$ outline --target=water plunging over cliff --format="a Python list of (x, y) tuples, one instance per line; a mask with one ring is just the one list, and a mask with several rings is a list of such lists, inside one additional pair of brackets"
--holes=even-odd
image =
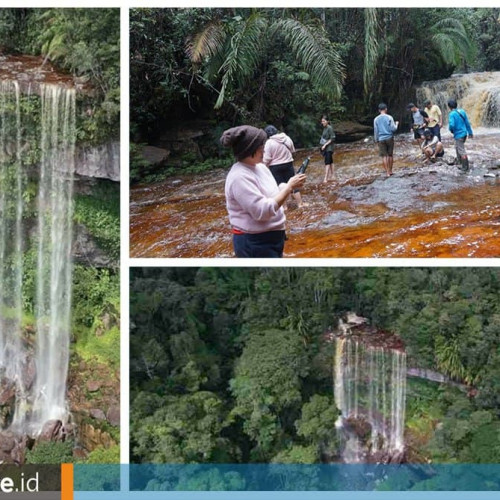
[[(64, 420), (67, 414), (66, 397), (66, 385), (69, 351), (72, 261), (71, 257), (73, 185), (75, 146), (75, 90), (61, 85), (41, 84), (37, 90), (38, 97), (28, 95), (22, 96), (17, 81), (0, 81), (0, 153), (1, 157), (0, 230), (0, 374), (12, 385), (15, 393), (15, 411), (9, 423), (15, 432), (38, 433), (46, 421), (53, 419)], [(21, 326), (26, 293), (22, 286), (35, 288), (34, 297), (35, 328), (34, 339), (24, 333)], [(36, 164), (36, 178), (30, 173), (30, 182), (36, 186), (36, 204), (31, 199), (31, 190), (26, 189), (30, 159), (24, 156), (33, 149), (34, 141), (40, 156)], [(29, 271), (22, 266), (27, 255), (31, 255), (30, 268), (35, 268), (33, 283), (23, 283), (23, 273)], [(39, 110), (39, 125), (35, 134), (32, 120)], [(34, 210), (36, 219), (36, 231), (28, 226)], [(21, 105), (22, 97), (29, 100)]]
[(373, 332), (360, 334), (348, 332), (337, 337), (334, 367), (334, 389), (336, 406), (342, 412), (336, 424), (343, 437), (344, 445), (342, 457), (346, 463), (374, 462), (390, 462), (401, 459), (404, 451), (404, 428), (406, 377), (406, 356), (397, 337), (391, 338), (386, 335)]
[(446, 122), (448, 113), (447, 101), (451, 98), (457, 99), (459, 107), (466, 110), (473, 128), (481, 127), (500, 128), (500, 72), (484, 72), (482, 73), (475, 73), (455, 75), (447, 79), (423, 83), (421, 87), (417, 89), (417, 99), (420, 106), (429, 99), (438, 105), (442, 111)]

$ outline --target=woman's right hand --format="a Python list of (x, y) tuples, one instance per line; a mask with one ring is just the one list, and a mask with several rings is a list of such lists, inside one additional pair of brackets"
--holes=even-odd
[(288, 183), (287, 183), (290, 187), (292, 191), (298, 188), (303, 186), (306, 180), (307, 176), (304, 174), (297, 174), (289, 179)]

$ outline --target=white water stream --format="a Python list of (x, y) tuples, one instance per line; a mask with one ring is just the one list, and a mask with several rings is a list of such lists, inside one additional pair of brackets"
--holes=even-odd
[[(71, 251), (72, 240), (73, 184), (75, 148), (75, 90), (55, 85), (40, 84), (40, 137), (35, 137), (41, 154), (37, 182), (36, 235), (29, 234), (22, 222), (32, 217), (27, 211), (28, 198), (24, 190), (26, 175), (23, 163), (24, 143), (33, 139), (22, 136), (27, 132), (20, 103), (19, 87), (15, 81), (1, 81), (0, 86), (0, 153), (1, 157), (0, 228), (0, 374), (14, 384), (16, 396), (15, 412), (10, 427), (17, 432), (36, 433), (40, 431), (44, 423), (51, 419), (65, 419), (67, 415), (66, 386), (69, 352), (72, 266)], [(36, 247), (36, 283), (35, 312), (36, 328), (33, 349), (31, 340), (22, 332), (23, 300), (23, 253), (30, 247)], [(34, 349), (35, 375), (34, 381), (27, 375)]]

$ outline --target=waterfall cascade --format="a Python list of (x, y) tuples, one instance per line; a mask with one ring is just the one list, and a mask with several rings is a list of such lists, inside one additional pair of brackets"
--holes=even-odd
[(401, 459), (404, 451), (404, 426), (406, 379), (406, 356), (401, 341), (398, 337), (359, 326), (347, 329), (344, 322), (335, 340), (334, 385), (335, 403), (341, 414), (336, 424), (344, 439), (343, 460), (348, 463), (373, 462), (390, 462)]
[[(53, 84), (39, 84), (37, 95), (21, 94), (18, 82), (4, 79), (0, 83), (0, 363), (0, 378), (3, 386), (8, 385), (15, 400), (14, 415), (4, 415), (0, 423), (0, 429), (8, 426), (16, 433), (38, 434), (46, 420), (63, 419), (67, 418), (66, 389), (69, 349), (72, 263), (71, 259), (73, 183), (76, 127), (75, 122), (75, 89)], [(24, 303), (29, 292), (33, 296), (36, 330), (29, 335), (24, 332), (22, 327)], [(39, 150), (36, 179), (27, 173), (28, 156), (35, 150)], [(23, 276), (27, 269), (22, 263), (27, 258), (31, 259), (29, 266), (36, 269), (34, 283), (23, 283)], [(36, 185), (37, 209), (33, 205), (29, 184)], [(39, 112), (33, 110), (35, 99), (40, 110), (38, 127), (33, 126), (33, 118)], [(35, 216), (38, 222), (35, 231), (27, 221)], [(32, 287), (31, 291), (24, 290), (23, 286)], [(22, 105), (22, 98), (29, 100)]]
[(471, 122), (473, 128), (481, 127), (500, 128), (500, 72), (483, 72), (466, 74), (454, 75), (450, 78), (437, 81), (425, 82), (417, 89), (417, 100), (420, 105), (428, 99), (437, 104), (443, 112), (445, 122), (447, 122), (448, 111), (447, 102), (449, 98), (455, 98), (461, 108), (465, 109)]

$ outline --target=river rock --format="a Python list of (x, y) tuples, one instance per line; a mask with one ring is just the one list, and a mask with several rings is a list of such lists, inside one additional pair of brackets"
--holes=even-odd
[(114, 405), (109, 408), (106, 416), (109, 423), (114, 426), (118, 427), (120, 424), (120, 408), (118, 405)]
[(373, 134), (373, 128), (369, 126), (356, 122), (350, 121), (345, 121), (341, 122), (334, 123), (334, 129), (336, 137), (336, 142), (342, 143), (353, 142), (358, 140), (363, 139), (367, 136)]
[(77, 262), (99, 268), (113, 268), (118, 266), (118, 263), (108, 256), (98, 245), (84, 226), (80, 224), (76, 224), (74, 228), (74, 234), (75, 232), (72, 254), (74, 258)]
[(102, 410), (100, 409), (91, 409), (90, 412), (89, 411), (91, 417), (97, 420), (106, 420), (106, 416)]
[(43, 426), (42, 430), (38, 439), (39, 442), (56, 441), (61, 440), (61, 434), (63, 427), (61, 420), (55, 419), (47, 421)]
[(100, 381), (90, 380), (86, 383), (87, 391), (91, 393), (99, 391), (102, 385)]
[(16, 444), (16, 440), (15, 437), (12, 432), (8, 431), (4, 431), (0, 432), (0, 451), (9, 454), (14, 448)]
[(153, 146), (144, 146), (141, 152), (142, 157), (148, 164), (152, 165), (156, 165), (160, 166), (165, 164), (168, 159), (170, 155), (170, 150)]
[(15, 399), (16, 390), (14, 381), (11, 380), (4, 377), (0, 381), (0, 406), (10, 406), (14, 403)]
[(13, 449), (10, 454), (10, 456), (13, 462), (17, 464), (24, 464), (25, 460), (26, 450), (26, 443), (21, 441), (21, 442), (16, 443), (15, 447)]
[(79, 426), (79, 442), (82, 447), (89, 452), (101, 446), (107, 449), (115, 445), (116, 443), (108, 432), (102, 430), (93, 426), (93, 424), (85, 423)]
[(23, 384), (25, 389), (28, 390), (33, 386), (36, 376), (36, 366), (35, 361), (32, 355), (30, 354), (27, 359), (23, 367), (22, 373), (21, 375)]

